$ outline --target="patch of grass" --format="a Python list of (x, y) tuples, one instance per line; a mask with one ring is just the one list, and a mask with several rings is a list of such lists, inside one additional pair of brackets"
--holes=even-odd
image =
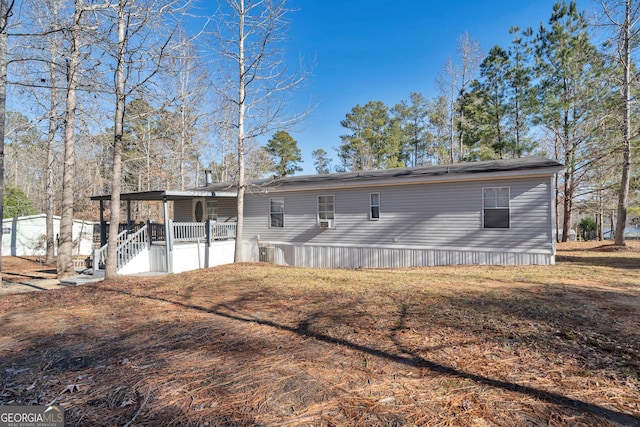
[(233, 265), (163, 277), (131, 277), (74, 288), (0, 297), (0, 320), (3, 326), (0, 349), (0, 404), (62, 403), (69, 425), (123, 425), (135, 418), (135, 425), (372, 425), (590, 425), (597, 426), (640, 424), (640, 338), (636, 316), (640, 307), (640, 254), (635, 246), (623, 251), (601, 251), (594, 245), (562, 245), (556, 266), (458, 266), (395, 270), (315, 270), (251, 264)]

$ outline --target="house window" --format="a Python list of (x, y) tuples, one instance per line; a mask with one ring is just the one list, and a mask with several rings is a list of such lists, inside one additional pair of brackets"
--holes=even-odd
[(318, 196), (318, 221), (330, 221), (329, 225), (332, 223), (335, 217), (335, 199), (333, 195), (326, 195), (322, 196)]
[(510, 187), (495, 187), (491, 188), (483, 188), (483, 227), (486, 229), (503, 228), (507, 229), (510, 228)]
[(218, 219), (218, 205), (217, 200), (210, 200), (206, 201), (206, 214), (207, 214), (206, 218), (212, 221), (217, 221)]
[(370, 193), (370, 219), (373, 220), (378, 220), (380, 217), (380, 193)]
[(196, 202), (194, 212), (195, 221), (198, 222), (202, 222), (203, 220), (203, 204), (200, 200)]
[(284, 228), (284, 198), (270, 198), (270, 210), (269, 215), (271, 228)]
[(218, 221), (218, 205), (217, 200), (208, 200), (200, 199), (195, 202), (194, 209), (194, 218), (196, 222), (202, 222), (207, 220)]

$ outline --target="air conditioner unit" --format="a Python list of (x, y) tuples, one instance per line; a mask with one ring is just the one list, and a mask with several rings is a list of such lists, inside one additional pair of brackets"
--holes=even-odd
[(323, 219), (319, 220), (319, 227), (322, 229), (329, 229), (333, 228), (333, 221), (328, 219)]
[(274, 263), (274, 256), (275, 248), (273, 247), (266, 247), (262, 246), (260, 247), (259, 248), (259, 262), (272, 263)]

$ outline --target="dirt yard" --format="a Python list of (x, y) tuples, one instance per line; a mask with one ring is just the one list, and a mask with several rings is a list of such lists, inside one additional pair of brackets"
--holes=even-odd
[[(390, 270), (312, 270), (255, 264), (233, 265), (169, 276), (127, 278), (53, 290), (0, 296), (0, 404), (62, 404), (69, 426), (552, 426), (639, 426), (640, 418), (640, 247), (624, 249), (577, 243), (560, 247), (557, 266), (461, 266)], [(34, 275), (25, 267), (18, 275)], [(2, 269), (10, 268), (6, 258)]]
[(56, 266), (44, 264), (38, 257), (3, 257), (2, 269), (3, 275), (2, 280), (4, 281), (0, 287), (0, 295), (55, 289), (61, 288), (59, 280), (56, 279)]

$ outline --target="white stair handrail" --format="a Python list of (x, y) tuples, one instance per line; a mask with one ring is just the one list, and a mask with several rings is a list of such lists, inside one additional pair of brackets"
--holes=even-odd
[(128, 236), (125, 241), (118, 245), (117, 251), (117, 267), (119, 270), (147, 247), (147, 226), (146, 224), (134, 233)]
[[(144, 249), (147, 245), (147, 224), (134, 233), (128, 235), (128, 230), (124, 230), (117, 235), (117, 248), (116, 252), (117, 266), (118, 270)], [(106, 264), (107, 249), (108, 244), (105, 245), (94, 251), (94, 259), (93, 261), (94, 269), (104, 269)]]

